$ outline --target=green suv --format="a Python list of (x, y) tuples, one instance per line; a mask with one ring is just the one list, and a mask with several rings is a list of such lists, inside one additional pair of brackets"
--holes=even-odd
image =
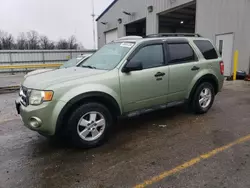
[(125, 116), (129, 117), (159, 109), (181, 104), (186, 102), (194, 112), (199, 114), (207, 112), (211, 107), (214, 101), (215, 95), (222, 89), (224, 77), (223, 75), (224, 69), (224, 64), (219, 54), (210, 41), (197, 35), (173, 34), (159, 34), (145, 37), (124, 37), (119, 39), (104, 46), (93, 55), (80, 67), (74, 67), (66, 69), (61, 69), (31, 76), (26, 78), (21, 86), (19, 97), (16, 101), (17, 110), (20, 114), (24, 123), (27, 127), (44, 135), (51, 136), (65, 134), (69, 136), (75, 145), (82, 147), (94, 147), (100, 145), (108, 138), (113, 127), (118, 117)]

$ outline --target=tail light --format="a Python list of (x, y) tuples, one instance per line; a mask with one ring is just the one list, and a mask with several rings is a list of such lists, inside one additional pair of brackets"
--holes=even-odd
[(223, 76), (224, 74), (224, 62), (222, 60), (220, 63), (220, 72)]

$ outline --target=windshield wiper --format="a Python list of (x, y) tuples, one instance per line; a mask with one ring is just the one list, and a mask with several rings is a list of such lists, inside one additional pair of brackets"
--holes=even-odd
[(96, 69), (96, 67), (92, 66), (88, 66), (84, 65), (81, 67), (85, 68)]

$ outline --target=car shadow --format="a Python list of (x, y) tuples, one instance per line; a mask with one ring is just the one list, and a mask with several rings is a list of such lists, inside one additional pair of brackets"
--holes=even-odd
[[(180, 106), (163, 110), (159, 110), (151, 113), (142, 115), (137, 117), (121, 119), (118, 121), (109, 140), (103, 145), (99, 147), (90, 149), (83, 149), (75, 148), (66, 140), (46, 139), (41, 136), (40, 135), (36, 142), (28, 146), (31, 153), (32, 160), (35, 160), (37, 165), (28, 169), (33, 173), (41, 173), (43, 174), (38, 181), (42, 182), (46, 182), (47, 185), (53, 185), (53, 180), (47, 177), (55, 176), (55, 169), (59, 170), (60, 174), (69, 173), (77, 179), (81, 176), (87, 178), (92, 175), (90, 173), (97, 174), (104, 169), (109, 168), (127, 160), (134, 156), (140, 155), (144, 150), (147, 151), (161, 144), (166, 145), (166, 140), (179, 134), (181, 134), (182, 128), (175, 126), (174, 122), (178, 119), (184, 120), (191, 116), (186, 111), (185, 107)], [(74, 184), (76, 180), (74, 179), (68, 179), (66, 183)]]
[[(149, 131), (161, 131), (157, 128), (166, 128), (170, 130), (174, 128), (174, 125), (168, 124), (168, 122), (173, 120), (181, 116), (188, 116), (190, 115), (187, 110), (185, 106), (176, 106), (178, 107), (173, 107), (161, 110), (159, 110), (149, 113), (134, 117), (130, 118), (122, 118), (118, 120), (109, 139), (107, 143), (100, 147), (93, 149), (82, 149), (76, 148), (70, 144), (69, 139), (63, 138), (58, 139), (52, 138), (47, 139), (41, 138), (39, 142), (38, 142), (33, 146), (34, 150), (34, 155), (42, 154), (43, 155), (62, 150), (68, 150), (78, 152), (86, 151), (90, 150), (99, 152), (101, 150), (106, 150), (108, 151), (113, 149), (111, 148), (116, 148), (120, 145), (130, 141), (130, 137), (138, 135), (138, 136), (142, 136)], [(41, 137), (43, 136), (38, 135)]]

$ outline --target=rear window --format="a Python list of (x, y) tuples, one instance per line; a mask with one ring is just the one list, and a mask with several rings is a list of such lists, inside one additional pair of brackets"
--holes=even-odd
[(190, 44), (184, 43), (180, 44), (176, 43), (178, 44), (168, 44), (169, 52), (169, 62), (170, 64), (185, 63), (195, 61), (195, 55), (193, 49), (188, 45)]
[(204, 58), (208, 60), (213, 59), (217, 59), (218, 57), (217, 53), (210, 41), (204, 40), (194, 40), (194, 42), (201, 52), (203, 54)]

